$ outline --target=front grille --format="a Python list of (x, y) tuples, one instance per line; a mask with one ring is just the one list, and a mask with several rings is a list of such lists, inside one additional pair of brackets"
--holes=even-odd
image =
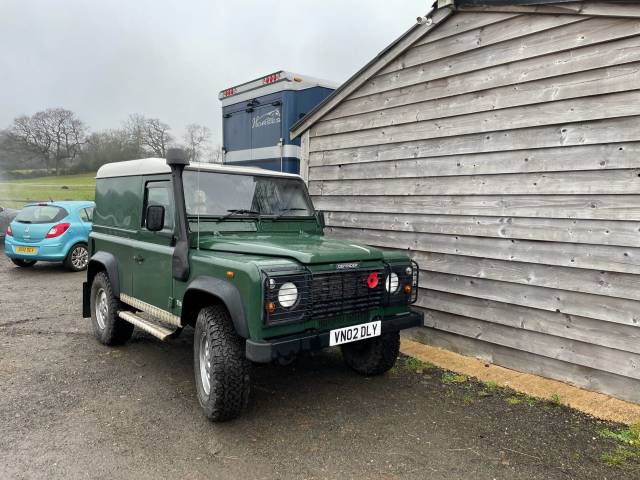
[[(385, 298), (385, 289), (384, 285), (385, 269), (367, 269), (365, 270), (339, 271), (313, 274), (312, 279), (311, 293), (312, 305), (311, 309), (313, 317), (318, 318), (370, 309), (382, 306)], [(367, 282), (368, 277), (375, 272), (378, 276), (378, 284), (371, 289)]]
[[(387, 264), (383, 267), (321, 272), (312, 272), (307, 269), (292, 271), (287, 268), (274, 267), (264, 271), (263, 291), (266, 305), (271, 304), (275, 305), (275, 310), (271, 313), (265, 310), (265, 322), (270, 325), (282, 324), (310, 319), (318, 319), (321, 324), (334, 320), (339, 316), (363, 312), (380, 307), (414, 303), (417, 297), (418, 269), (417, 264), (411, 263), (412, 271), (410, 275), (406, 273), (407, 263), (401, 264)], [(298, 298), (294, 305), (288, 308), (283, 307), (278, 300), (278, 292), (286, 283), (292, 283), (296, 286)], [(397, 275), (399, 286), (397, 292), (390, 294), (386, 291), (385, 282), (392, 271)], [(378, 276), (377, 284), (372, 287), (367, 281), (373, 273)], [(412, 285), (411, 293), (406, 293), (401, 289), (406, 285)]]

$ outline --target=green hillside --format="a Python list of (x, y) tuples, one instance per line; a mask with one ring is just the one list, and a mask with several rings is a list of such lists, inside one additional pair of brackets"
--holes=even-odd
[(19, 208), (26, 203), (35, 201), (62, 200), (93, 200), (95, 193), (95, 173), (63, 176), (50, 176), (18, 180), (0, 181), (0, 206), (12, 208)]

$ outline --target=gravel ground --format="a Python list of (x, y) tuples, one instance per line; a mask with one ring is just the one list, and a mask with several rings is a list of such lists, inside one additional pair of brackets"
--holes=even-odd
[(32, 269), (18, 269), (2, 257), (0, 267), (0, 478), (138, 478), (219, 478), (472, 479), (639, 479), (638, 464), (610, 468), (601, 459), (601, 455), (616, 448), (615, 441), (601, 438), (598, 431), (618, 426), (600, 422), (567, 408), (527, 399), (431, 368), (425, 368), (403, 358), (393, 370), (381, 378), (363, 378), (344, 368), (338, 351), (329, 351), (302, 359), (289, 367), (261, 366), (254, 369), (252, 401), (248, 410), (240, 420), (224, 424), (211, 424), (202, 416), (195, 394), (192, 365), (193, 330), (187, 328), (181, 337), (164, 344), (140, 332), (124, 347), (110, 348), (98, 344), (81, 314), (81, 284), (85, 274), (70, 274), (57, 265), (38, 265)]

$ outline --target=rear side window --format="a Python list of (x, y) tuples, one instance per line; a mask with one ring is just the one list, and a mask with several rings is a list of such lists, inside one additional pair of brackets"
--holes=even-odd
[(87, 207), (89, 208), (84, 208), (80, 210), (80, 216), (83, 222), (87, 222), (89, 223), (93, 221), (93, 212), (94, 208), (92, 207)]
[(165, 207), (165, 213), (164, 230), (173, 230), (174, 224), (173, 198), (170, 181), (158, 181), (156, 182), (148, 182), (145, 191), (145, 200), (143, 216), (144, 220), (144, 227), (146, 224), (146, 211), (148, 206), (153, 205), (159, 205)]
[(61, 220), (67, 216), (68, 212), (63, 208), (50, 205), (35, 205), (31, 206), (28, 206), (22, 209), (15, 218), (16, 222), (34, 224), (53, 223)]

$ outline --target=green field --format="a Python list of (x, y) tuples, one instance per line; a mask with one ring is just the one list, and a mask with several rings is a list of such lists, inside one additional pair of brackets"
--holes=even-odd
[(16, 180), (0, 181), (0, 207), (19, 208), (27, 202), (57, 200), (93, 200), (95, 195), (95, 173), (77, 175), (59, 176), (52, 175), (44, 177)]

